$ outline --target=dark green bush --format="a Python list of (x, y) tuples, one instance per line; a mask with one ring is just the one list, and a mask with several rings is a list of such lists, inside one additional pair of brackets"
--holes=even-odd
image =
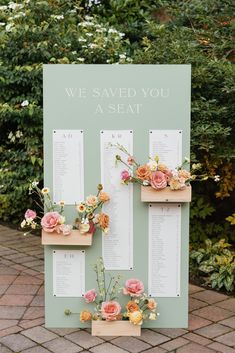
[(201, 163), (204, 170), (212, 174), (222, 176), (219, 183), (209, 181), (195, 185), (191, 213), (191, 242), (202, 241), (206, 238), (217, 238), (221, 236), (234, 241), (235, 236), (231, 225), (225, 220), (232, 212), (235, 206), (234, 195), (235, 182), (234, 171), (235, 140), (233, 110), (234, 112), (234, 53), (232, 48), (233, 4), (232, 0), (210, 0), (174, 1), (160, 0), (154, 1), (126, 0), (96, 1), (67, 1), (63, 0), (39, 1), (25, 1), (21, 2), (23, 6), (12, 3), (6, 8), (1, 8), (0, 20), (1, 24), (0, 44), (1, 52), (1, 101), (0, 134), (1, 141), (0, 154), (1, 171), (0, 178), (0, 219), (11, 222), (19, 222), (20, 216), (31, 201), (27, 195), (28, 182), (37, 175), (42, 181), (42, 63), (123, 63), (150, 64), (192, 64), (192, 148), (191, 159), (193, 163)]

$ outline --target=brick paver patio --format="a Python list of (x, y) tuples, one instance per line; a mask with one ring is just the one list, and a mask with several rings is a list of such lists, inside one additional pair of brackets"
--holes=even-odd
[(229, 353), (235, 353), (235, 299), (217, 292), (190, 285), (189, 316), (189, 329), (143, 329), (141, 337), (137, 338), (115, 337), (91, 337), (89, 330), (73, 329), (45, 329), (44, 324), (43, 251), (39, 237), (31, 236), (24, 237), (22, 233), (0, 225), (0, 341), (0, 353), (10, 353), (14, 352), (29, 353), (75, 353), (79, 352), (108, 353), (137, 353), (141, 352), (152, 353), (176, 352), (181, 353), (212, 353), (216, 352)]

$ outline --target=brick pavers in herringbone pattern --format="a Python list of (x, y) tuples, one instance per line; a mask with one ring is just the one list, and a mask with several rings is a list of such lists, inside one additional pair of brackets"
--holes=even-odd
[(141, 352), (152, 353), (176, 352), (181, 353), (211, 353), (215, 352), (228, 353), (235, 353), (235, 299), (214, 291), (204, 289), (190, 284), (189, 313), (189, 329), (142, 329), (142, 337), (91, 337), (89, 330), (73, 329), (45, 329), (44, 324), (44, 298), (43, 251), (39, 237), (29, 235), (26, 237), (20, 232), (0, 225), (0, 353), (11, 353), (15, 352), (28, 353), (75, 353), (79, 352), (108, 353), (137, 353)]

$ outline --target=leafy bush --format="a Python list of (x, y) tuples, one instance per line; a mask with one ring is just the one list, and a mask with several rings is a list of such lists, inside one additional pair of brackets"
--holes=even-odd
[(1, 81), (2, 85), (1, 100), (0, 136), (1, 140), (0, 155), (1, 170), (0, 179), (0, 220), (18, 222), (24, 209), (32, 204), (31, 196), (27, 196), (29, 182), (38, 176), (42, 187), (42, 165), (43, 161), (42, 136), (42, 63), (63, 63), (80, 64), (84, 62), (89, 63), (120, 63), (131, 62), (124, 50), (124, 46), (127, 42), (123, 33), (104, 23), (100, 24), (97, 20), (85, 15), (85, 10), (76, 3), (64, 1), (50, 2), (43, 1), (37, 2), (26, 1), (21, 4), (10, 3), (9, 6), (3, 6), (0, 22), (4, 25), (5, 30), (1, 32), (0, 45), (2, 54), (1, 71)]
[(222, 238), (220, 241), (213, 244), (208, 238), (205, 242), (205, 247), (190, 251), (190, 270), (192, 275), (203, 275), (208, 277), (206, 282), (213, 288), (218, 289), (224, 288), (226, 291), (230, 292), (234, 290), (235, 280), (235, 254), (228, 249), (231, 245), (227, 243)]

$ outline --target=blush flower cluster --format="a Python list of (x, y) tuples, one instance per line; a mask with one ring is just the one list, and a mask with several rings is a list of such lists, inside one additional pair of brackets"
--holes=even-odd
[(85, 201), (79, 203), (76, 208), (78, 215), (73, 225), (69, 224), (66, 224), (66, 220), (64, 214), (64, 210), (65, 202), (62, 200), (55, 204), (52, 200), (50, 194), (50, 189), (47, 187), (40, 189), (36, 180), (30, 184), (29, 192), (36, 195), (37, 200), (36, 200), (38, 211), (29, 209), (25, 212), (24, 219), (21, 223), (21, 228), (28, 228), (29, 231), (25, 233), (25, 235), (35, 229), (42, 229), (44, 232), (57, 234), (70, 235), (73, 229), (79, 229), (81, 234), (94, 233), (99, 226), (104, 233), (108, 233), (109, 229), (109, 216), (101, 211), (100, 213), (96, 213), (97, 209), (102, 209), (103, 204), (109, 201), (110, 199), (109, 195), (103, 191), (103, 188), (101, 184), (98, 185), (98, 191), (97, 195), (89, 195)]
[[(84, 323), (88, 321), (95, 320), (115, 321), (120, 320), (128, 320), (135, 325), (142, 325), (144, 320), (156, 320), (158, 315), (157, 310), (157, 304), (156, 300), (147, 296), (144, 292), (144, 283), (138, 279), (134, 278), (126, 280), (124, 287), (121, 287), (119, 283), (120, 276), (114, 277), (107, 281), (105, 270), (102, 257), (101, 259), (100, 257), (94, 267), (97, 282), (99, 290), (93, 289), (88, 290), (83, 296), (86, 304), (93, 304), (95, 307), (93, 312), (86, 308), (80, 312), (80, 321)], [(129, 299), (126, 304), (123, 309), (118, 300), (120, 293)], [(73, 314), (72, 313), (69, 308), (63, 312), (67, 315)]]

